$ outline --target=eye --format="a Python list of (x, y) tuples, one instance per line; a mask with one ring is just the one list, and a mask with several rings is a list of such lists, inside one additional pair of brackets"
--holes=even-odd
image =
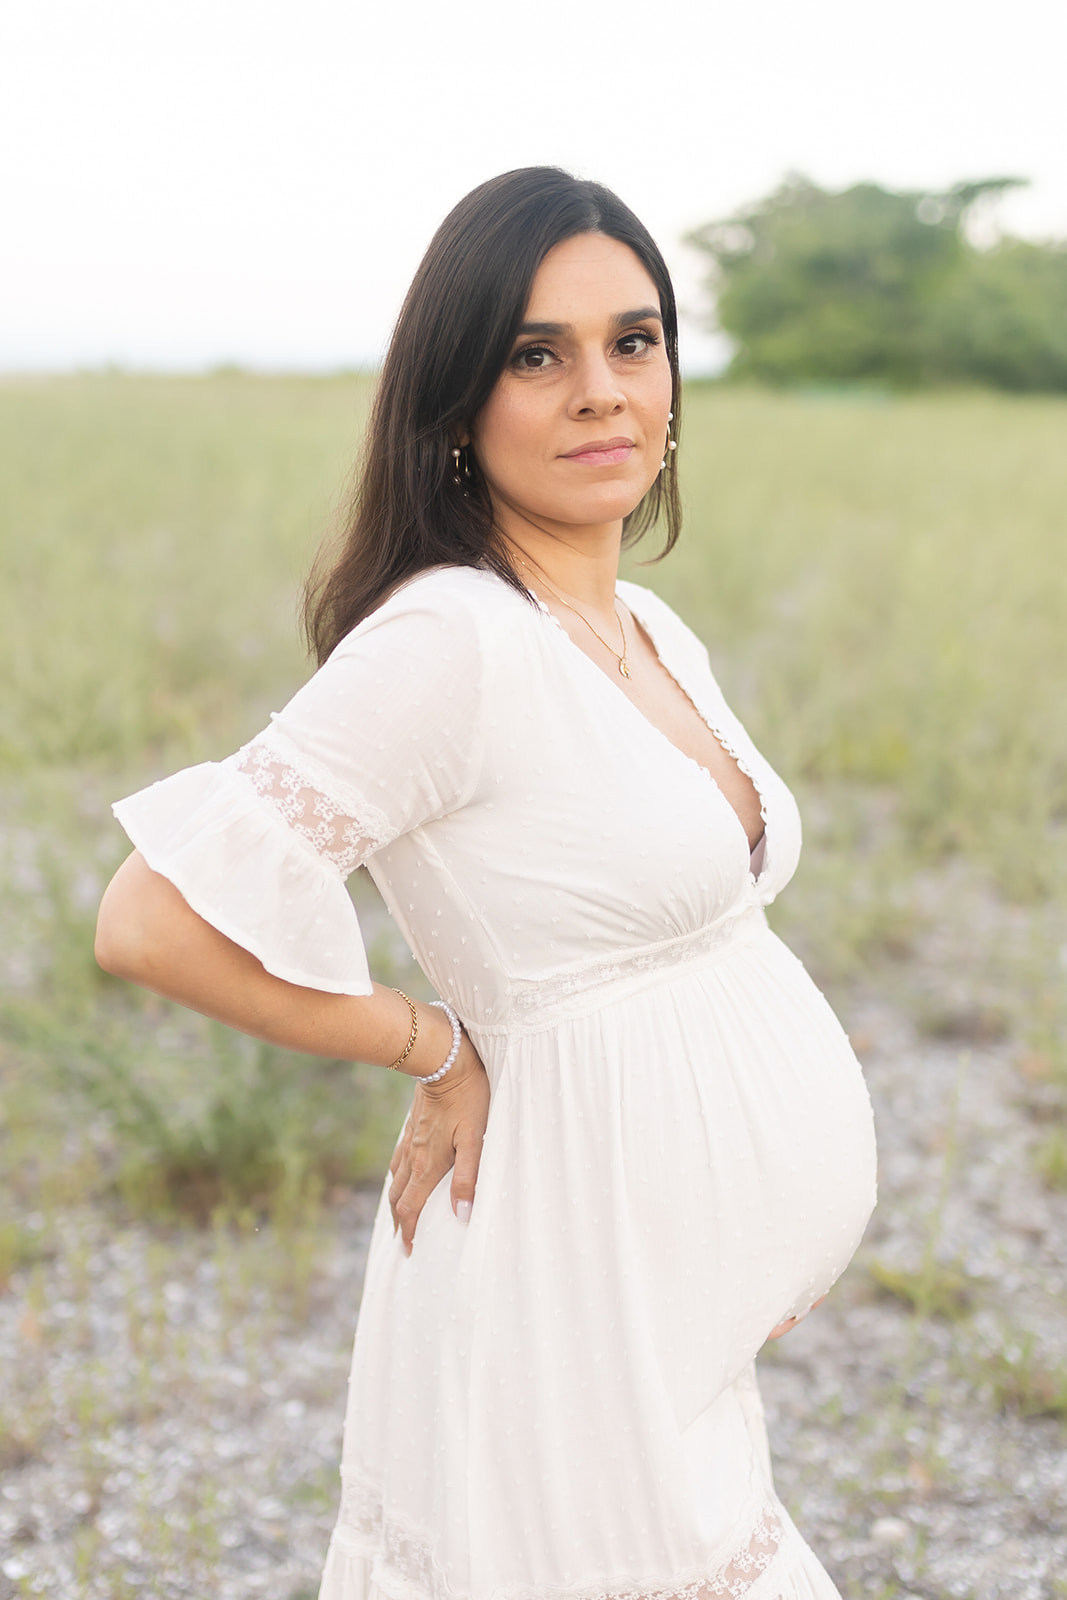
[(645, 354), (652, 348), (660, 343), (659, 336), (647, 330), (636, 330), (621, 337), (617, 343), (618, 350), (624, 356), (640, 356)]
[(545, 346), (528, 346), (519, 350), (512, 359), (512, 365), (522, 371), (540, 371), (545, 369), (557, 359), (554, 353)]

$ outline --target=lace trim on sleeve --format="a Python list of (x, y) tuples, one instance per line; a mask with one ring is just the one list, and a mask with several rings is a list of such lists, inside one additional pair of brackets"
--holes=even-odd
[(251, 786), (255, 793), (278, 811), (288, 826), (345, 878), (370, 855), (390, 841), (395, 832), (379, 809), (352, 793), (331, 774), (301, 752), (286, 749), (288, 743), (275, 734), (269, 739), (257, 739), (231, 758), (235, 769)]

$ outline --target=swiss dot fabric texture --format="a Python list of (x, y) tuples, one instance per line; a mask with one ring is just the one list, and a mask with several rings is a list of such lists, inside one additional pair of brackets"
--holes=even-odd
[(763, 909), (790, 880), (800, 851), (799, 819), (791, 796), (724, 703), (701, 643), (651, 591), (623, 582), (618, 588), (672, 675), (759, 790), (766, 836), (752, 858), (739, 818), (708, 774), (651, 725), (546, 612), (485, 571), (440, 567), (408, 583), (358, 627), (261, 735), (227, 761), (187, 769), (115, 806), (132, 840), (201, 915), (287, 981), (335, 993), (370, 994), (367, 962), (344, 876), (364, 860), (429, 979), (464, 1019), (490, 1074), (491, 1111), (470, 1227), (456, 1223), (444, 1179), (424, 1209), (410, 1259), (394, 1236), (384, 1193), (372, 1244), (349, 1386), (340, 1507), (320, 1600), (830, 1600), (838, 1593), (775, 1497), (752, 1361), (771, 1328), (824, 1294), (853, 1255), (874, 1202), (874, 1144), (869, 1100), (848, 1041), (818, 989), (767, 925)]

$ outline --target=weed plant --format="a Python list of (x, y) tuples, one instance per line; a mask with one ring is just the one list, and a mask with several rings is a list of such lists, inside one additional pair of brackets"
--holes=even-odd
[(1027, 1419), (1046, 1417), (1062, 1420), (1067, 1418), (1067, 1366), (1059, 1355), (1043, 1350), (1034, 1333), (1005, 1326), (993, 1348), (979, 1346), (968, 1353), (968, 1371), (977, 1385), (985, 1390), (997, 1409)]

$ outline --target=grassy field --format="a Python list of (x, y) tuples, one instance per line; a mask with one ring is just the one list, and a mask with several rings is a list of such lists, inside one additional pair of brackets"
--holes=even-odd
[[(1060, 710), (1067, 657), (1067, 590), (1062, 565), (1063, 506), (1067, 503), (1067, 402), (968, 395), (881, 401), (692, 388), (686, 401), (681, 462), (689, 506), (686, 538), (669, 562), (646, 574), (706, 637), (734, 697), (791, 777), (847, 777), (892, 787), (915, 852), (927, 856), (960, 849), (993, 868), (1012, 894), (1040, 893), (1052, 863), (1033, 848), (1067, 813), (1067, 726)], [(8, 688), (0, 714), (0, 767), (15, 774), (62, 766), (124, 771), (220, 752), (253, 727), (305, 672), (293, 622), (296, 585), (344, 487), (369, 393), (363, 380), (253, 379), (237, 375), (200, 379), (78, 377), (0, 387), (0, 512), (0, 668)]]
[[(95, 904), (127, 845), (108, 812), (111, 799), (184, 763), (221, 756), (254, 733), (308, 673), (295, 625), (298, 583), (343, 494), (371, 390), (362, 379), (254, 378), (234, 373), (201, 378), (88, 376), (0, 383), (0, 1211), (0, 1284), (21, 1283), (31, 1344), (44, 1311), (46, 1269), (82, 1283), (89, 1318), (88, 1236), (147, 1223), (160, 1292), (194, 1250), (299, 1323), (327, 1210), (382, 1171), (403, 1105), (403, 1085), (369, 1068), (308, 1060), (253, 1044), (100, 975), (90, 956)], [(886, 399), (830, 394), (785, 396), (696, 385), (686, 394), (680, 459), (689, 510), (683, 543), (663, 565), (639, 566), (653, 545), (628, 557), (627, 574), (660, 590), (706, 639), (726, 692), (803, 803), (806, 860), (774, 918), (845, 1015), (858, 991), (889, 997), (931, 1040), (1004, 1041), (1018, 1051), (1020, 1085), (1044, 1118), (1032, 1175), (1051, 1193), (1067, 1188), (1067, 1013), (1063, 908), (1067, 879), (1067, 599), (1061, 526), (1067, 498), (1067, 402), (968, 394)], [(36, 1459), (51, 1428), (93, 1437), (93, 1384), (50, 1411), (30, 1364), (27, 1394), (0, 1403), (0, 1468)], [(367, 883), (354, 883), (379, 979), (421, 984)], [(240, 1307), (222, 1341), (249, 1335)], [(261, 1224), (282, 1250), (261, 1249)]]
[[(289, 1191), (313, 1170), (327, 1183), (379, 1167), (395, 1103), (372, 1115), (385, 1089), (365, 1086), (366, 1126), (338, 1141), (329, 1109), (350, 1091), (350, 1069), (301, 1066), (106, 982), (91, 963), (90, 932), (98, 891), (126, 846), (107, 812), (110, 798), (181, 763), (223, 755), (254, 732), (308, 672), (294, 620), (299, 581), (344, 492), (370, 393), (366, 379), (269, 379), (227, 373), (199, 379), (97, 376), (14, 382), (0, 387), (0, 610), (3, 917), (8, 1060), (44, 1062), (72, 1094), (89, 1094), (126, 1153), (113, 1180), (148, 1210), (174, 1194), (195, 1213)], [(728, 694), (805, 803), (813, 850), (779, 916), (830, 983), (910, 938), (917, 914), (912, 881), (956, 857), (1011, 902), (1057, 901), (1067, 886), (1067, 596), (1060, 529), (1067, 492), (1067, 403), (970, 394), (888, 400), (825, 394), (789, 397), (697, 386), (686, 395), (682, 453), (689, 522), (681, 546), (663, 565), (637, 566), (654, 548), (633, 552), (628, 570), (661, 590), (707, 640)], [(1059, 1009), (1040, 953), (1022, 1009), (1059, 1029)], [(405, 955), (360, 888), (383, 972), (404, 969)], [(31, 1144), (40, 1138), (40, 1076), (9, 1111)]]
[[(181, 763), (220, 756), (251, 735), (307, 673), (294, 620), (299, 581), (344, 492), (371, 390), (362, 379), (267, 379), (228, 374), (198, 379), (84, 376), (0, 386), (0, 654), (5, 692), (0, 707), (8, 1035), (19, 1059), (43, 1059), (127, 1132), (123, 1185), (150, 1206), (171, 1190), (195, 1211), (284, 1188), (307, 1165), (329, 1180), (374, 1168), (384, 1153), (376, 1120), (330, 1152), (307, 1130), (329, 1121), (329, 1073), (304, 1070), (101, 980), (90, 959), (90, 927), (99, 889), (125, 847), (107, 812), (110, 798)], [(886, 401), (830, 395), (791, 397), (696, 386), (686, 396), (682, 456), (689, 522), (681, 546), (664, 565), (637, 566), (655, 547), (632, 553), (630, 573), (662, 590), (706, 639), (728, 693), (785, 776), (806, 795), (814, 862), (780, 912), (828, 980), (849, 974), (879, 947), (907, 940), (916, 910), (907, 889), (915, 872), (960, 855), (1011, 900), (1056, 899), (1067, 886), (1067, 717), (1067, 596), (1060, 529), (1067, 492), (1067, 403), (964, 395)], [(377, 953), (386, 966), (405, 960), (383, 926)], [(298, 1082), (303, 1116), (271, 1087)], [(334, 1095), (348, 1093), (349, 1071), (338, 1066)], [(36, 1138), (38, 1107), (24, 1119)]]

